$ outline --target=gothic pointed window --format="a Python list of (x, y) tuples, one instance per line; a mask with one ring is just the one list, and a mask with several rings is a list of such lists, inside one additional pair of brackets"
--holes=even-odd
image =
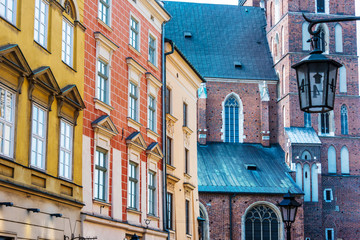
[(255, 207), (248, 211), (246, 215), (245, 222), (245, 240), (263, 240), (267, 239), (272, 240), (279, 239), (279, 221), (277, 216), (274, 211), (270, 208), (264, 205), (260, 205)]
[(225, 105), (225, 142), (239, 142), (239, 110), (240, 106), (238, 101), (235, 96), (231, 96), (226, 100)]
[(321, 133), (324, 134), (329, 134), (330, 130), (330, 122), (329, 117), (330, 119), (329, 115), (331, 115), (327, 112), (328, 113), (321, 113), (320, 119), (321, 117)]
[(344, 104), (341, 108), (341, 134), (346, 135), (348, 134), (348, 111), (346, 106)]

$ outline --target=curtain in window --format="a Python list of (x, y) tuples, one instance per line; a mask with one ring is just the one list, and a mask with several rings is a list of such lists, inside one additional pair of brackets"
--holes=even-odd
[(239, 103), (235, 97), (236, 96), (231, 96), (226, 100), (225, 105), (225, 142), (239, 142)]

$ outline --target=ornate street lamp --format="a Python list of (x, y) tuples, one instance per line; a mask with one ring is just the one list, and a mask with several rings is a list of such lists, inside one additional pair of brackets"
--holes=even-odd
[(283, 199), (279, 204), (278, 202), (278, 207), (280, 208), (282, 219), (285, 224), (286, 229), (287, 233), (287, 240), (291, 240), (291, 227), (292, 223), (294, 223), (297, 212), (298, 207), (302, 205), (296, 201), (294, 196), (289, 192), (284, 195)]
[(312, 40), (313, 50), (308, 56), (292, 66), (296, 70), (300, 108), (301, 110), (310, 113), (324, 113), (333, 110), (335, 98), (337, 75), (338, 70), (342, 65), (334, 60), (328, 58), (322, 54), (322, 50), (320, 48), (320, 28), (315, 31), (312, 30), (313, 26), (319, 23), (334, 22), (349, 21), (360, 20), (360, 17), (351, 17), (327, 19), (313, 20), (309, 19), (303, 14), (304, 19), (309, 22), (308, 31), (313, 36)]
[(138, 235), (134, 234), (133, 236), (132, 234), (131, 240), (140, 240), (140, 237)]

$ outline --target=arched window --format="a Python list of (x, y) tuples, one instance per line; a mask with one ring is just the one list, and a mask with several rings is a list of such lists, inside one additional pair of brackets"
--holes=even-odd
[(306, 160), (311, 160), (312, 158), (311, 154), (309, 153), (311, 152), (305, 151), (304, 151), (301, 156), (301, 159)]
[(348, 134), (348, 111), (346, 105), (342, 105), (341, 110), (341, 134), (346, 135)]
[(275, 45), (274, 47), (275, 43), (274, 45), (274, 40), (275, 39), (271, 38), (271, 53), (273, 58), (275, 59), (275, 51), (274, 53)]
[(69, 0), (65, 0), (64, 3), (64, 10), (66, 11), (64, 11), (71, 19), (75, 20), (76, 18), (75, 7), (73, 2)]
[(302, 181), (303, 177), (302, 172), (302, 167), (300, 163), (297, 163), (296, 166), (296, 184), (300, 187), (298, 188), (302, 189)]
[(274, 44), (275, 42), (274, 48), (274, 52), (275, 60), (278, 60), (280, 57), (280, 44), (279, 35), (280, 34), (276, 33), (275, 38)]
[(265, 4), (264, 0), (261, 0), (259, 4), (261, 6), (259, 7), (265, 9)]
[(335, 27), (335, 48), (336, 52), (343, 52), (343, 41), (342, 28), (340, 24), (336, 24)]
[(73, 68), (74, 60), (74, 21), (76, 20), (76, 16), (75, 7), (73, 1), (67, 0), (65, 0), (63, 5), (64, 9), (64, 15), (62, 25), (62, 61), (69, 66)]
[(270, 27), (274, 26), (273, 25), (273, 4), (271, 1), (270, 6)]
[(279, 99), (281, 96), (280, 77), (279, 72), (276, 73), (276, 74), (279, 80), (279, 82), (277, 84), (277, 98)]
[(284, 105), (282, 109), (283, 121), (283, 127), (286, 127), (286, 114), (285, 107)]
[(311, 114), (306, 112), (304, 112), (304, 126), (307, 127), (311, 127)]
[(285, 65), (283, 65), (282, 68), (282, 91), (283, 95), (285, 95), (286, 85), (286, 78)]
[(199, 208), (201, 221), (199, 221), (199, 240), (210, 240), (209, 231), (209, 219), (207, 211), (204, 205), (200, 202), (199, 203)]
[(331, 145), (328, 149), (328, 173), (336, 173), (336, 151), (334, 147), (332, 146)]
[(283, 56), (285, 53), (285, 39), (284, 28), (282, 25), (281, 32), (281, 52)]
[(279, 233), (279, 227), (280, 223), (277, 215), (271, 208), (264, 205), (260, 205), (254, 207), (247, 212), (245, 219), (245, 240), (272, 239), (279, 239), (280, 234)]
[(345, 66), (341, 66), (343, 67), (340, 67), (339, 72), (339, 82), (340, 88), (339, 86), (339, 91), (343, 93), (347, 92), (347, 78), (346, 74), (347, 75)]
[(309, 23), (308, 22), (304, 22), (302, 25), (302, 49), (305, 51), (310, 51), (310, 42), (306, 42), (312, 37), (310, 37), (310, 33), (308, 31), (308, 27)]
[(304, 185), (304, 189), (303, 189), (305, 194), (304, 199), (304, 201), (310, 201), (311, 197), (310, 199), (310, 169), (309, 164), (305, 164), (304, 166), (303, 173)]
[(242, 142), (242, 138), (239, 137), (242, 136), (243, 129), (242, 128), (243, 115), (242, 114), (242, 105), (240, 101), (234, 94), (230, 94), (230, 96), (225, 100), (224, 105), (224, 113), (223, 118), (224, 124), (223, 129), (225, 130), (224, 135), (224, 141), (227, 142)]
[(349, 152), (346, 146), (344, 146), (343, 148), (342, 146), (341, 153), (341, 173), (344, 174), (349, 174)]
[(311, 178), (312, 194), (312, 201), (314, 202), (318, 202), (318, 172), (317, 165), (315, 164), (313, 164), (311, 168)]
[(275, 0), (275, 25), (280, 19), (280, 0)]

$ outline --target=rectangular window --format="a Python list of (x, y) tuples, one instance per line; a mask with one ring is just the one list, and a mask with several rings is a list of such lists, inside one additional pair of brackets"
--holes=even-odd
[(334, 240), (334, 230), (331, 228), (326, 228), (325, 231), (326, 236), (326, 240)]
[(168, 88), (166, 88), (166, 108), (165, 110), (167, 114), (171, 114), (171, 90)]
[(151, 215), (155, 216), (155, 205), (156, 187), (156, 183), (155, 178), (156, 176), (154, 172), (149, 171), (148, 176), (148, 213)]
[(101, 20), (108, 25), (110, 25), (110, 0), (99, 0), (99, 9), (98, 16), (100, 20)]
[(317, 13), (324, 13), (325, 11), (325, 0), (317, 0)]
[(167, 137), (166, 140), (166, 162), (168, 165), (172, 165), (172, 139), (169, 137)]
[(169, 193), (167, 193), (167, 217), (168, 215), (167, 222), (167, 229), (169, 229), (173, 230), (173, 194)]
[(183, 126), (187, 126), (187, 114), (188, 116), (187, 109), (187, 104), (185, 103), (183, 103)]
[(190, 204), (189, 200), (185, 200), (185, 206), (186, 222), (186, 234), (190, 234), (190, 211), (189, 213), (190, 209)]
[(129, 93), (130, 99), (129, 108), (129, 112), (130, 116), (129, 117), (136, 121), (137, 121), (137, 102), (138, 98), (137, 93), (137, 87), (134, 83), (130, 82), (130, 88)]
[(185, 148), (185, 154), (184, 152), (185, 156), (185, 173), (189, 174), (189, 153), (188, 149)]
[(138, 183), (137, 174), (137, 166), (135, 163), (131, 163), (130, 161), (128, 170), (129, 172), (128, 191), (128, 207), (133, 209), (137, 209), (136, 200), (137, 202), (137, 181)]
[(104, 61), (98, 60), (98, 71), (97, 94), (97, 98), (101, 101), (108, 104), (108, 79), (109, 75), (108, 70), (108, 65), (103, 62)]
[(150, 35), (149, 38), (149, 60), (152, 64), (156, 66), (156, 39)]
[(94, 198), (99, 200), (106, 201), (106, 184), (107, 164), (107, 153), (103, 151), (98, 149), (96, 150), (95, 163), (94, 184)]
[(0, 88), (0, 155), (2, 155), (8, 157), (12, 157), (13, 155), (14, 139), (13, 141), (14, 121), (14, 94), (7, 90), (3, 88)]
[(32, 126), (31, 149), (31, 165), (38, 168), (43, 169), (45, 169), (46, 147), (46, 120), (47, 112), (43, 109), (37, 106), (38, 105), (33, 105), (32, 112)]
[(34, 40), (38, 43), (45, 48), (47, 47), (47, 34), (48, 14), (48, 2), (47, 2), (43, 0), (36, 0), (35, 3), (35, 10), (34, 31)]
[(14, 25), (16, 25), (15, 21), (16, 17), (16, 0), (0, 0), (0, 16), (6, 19), (6, 20), (10, 22)]
[(130, 23), (130, 45), (134, 48), (139, 51), (139, 22), (135, 19), (132, 17), (131, 16)]
[(333, 200), (333, 196), (332, 189), (325, 189), (324, 192), (324, 198), (325, 202), (331, 202)]
[(149, 96), (148, 115), (148, 123), (149, 129), (155, 132), (156, 132), (156, 107), (155, 98), (151, 96)]
[(61, 119), (60, 124), (60, 143), (59, 172), (59, 176), (64, 178), (71, 179), (72, 177), (72, 158), (73, 136), (73, 126), (67, 122)]
[(63, 18), (62, 33), (62, 61), (72, 68), (73, 65), (73, 26), (68, 20), (64, 19)]
[(328, 134), (330, 132), (329, 129), (329, 113), (321, 113), (321, 133), (324, 134)]

